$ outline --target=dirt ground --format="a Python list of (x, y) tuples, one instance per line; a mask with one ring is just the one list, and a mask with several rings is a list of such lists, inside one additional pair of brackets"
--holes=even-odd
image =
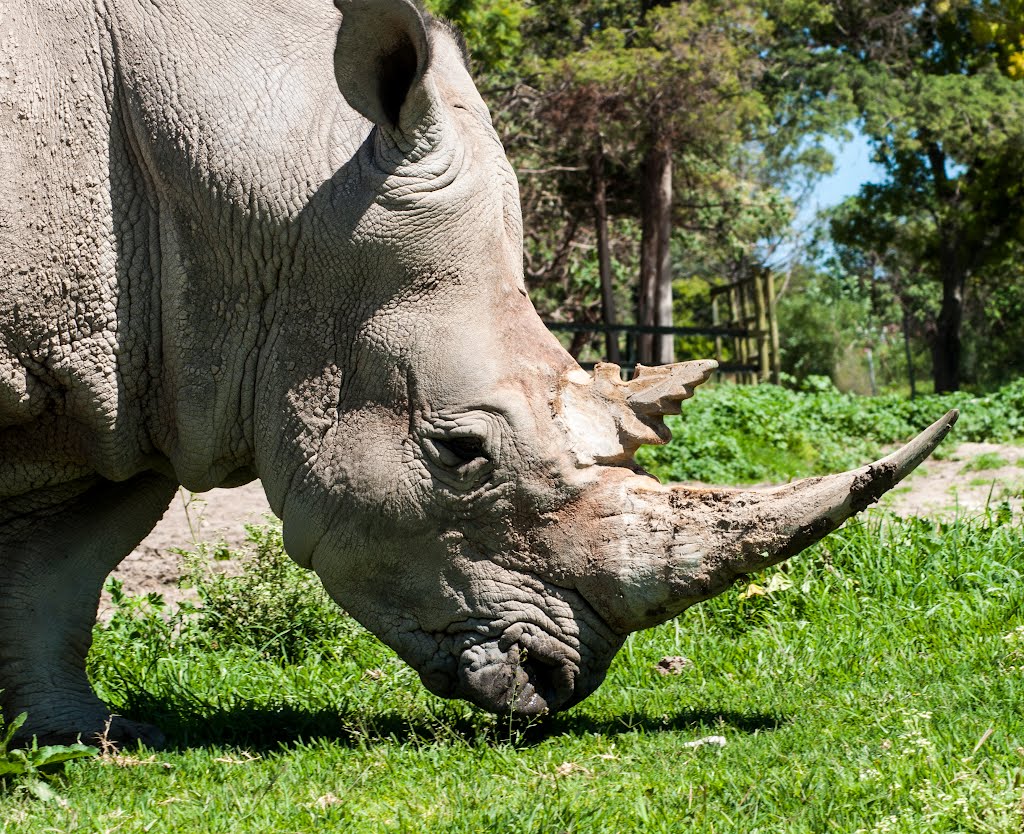
[[(235, 550), (246, 542), (245, 524), (262, 522), (271, 512), (260, 481), (232, 489), (216, 489), (206, 493), (193, 495), (181, 488), (160, 521), (145, 540), (126, 558), (111, 576), (123, 582), (125, 592), (132, 596), (157, 591), (170, 603), (176, 603), (191, 595), (177, 586), (183, 569), (179, 550), (192, 551), (199, 542), (211, 543), (222, 540)], [(238, 569), (238, 562), (218, 560), (211, 565), (215, 569), (230, 572)], [(104, 592), (100, 607), (100, 617), (110, 613), (109, 595)]]
[(1021, 512), (1024, 501), (1024, 446), (989, 443), (961, 443), (950, 451), (940, 447), (941, 459), (928, 459), (902, 483), (880, 501), (880, 506), (903, 516), (951, 516), (957, 513), (969, 516), (983, 512), (988, 505), (994, 506), (1006, 500), (1016, 513)]
[[(211, 542), (222, 539), (235, 549), (245, 542), (245, 523), (259, 523), (270, 512), (259, 481), (231, 490), (216, 490), (192, 497), (182, 489), (159, 524), (114, 573), (130, 595), (158, 591), (170, 602), (177, 602), (186, 595), (177, 586), (181, 570), (181, 559), (173, 549), (192, 549), (197, 541)], [(1024, 446), (983, 443), (963, 443), (954, 449), (941, 449), (942, 459), (929, 459), (905, 481), (881, 500), (880, 507), (904, 516), (932, 516), (973, 515), (984, 511), (986, 504), (1007, 500), (1017, 513), (1021, 511), (1024, 494)], [(218, 561), (215, 568), (229, 571), (237, 569), (237, 563)], [(109, 611), (109, 602), (105, 599), (101, 609)]]

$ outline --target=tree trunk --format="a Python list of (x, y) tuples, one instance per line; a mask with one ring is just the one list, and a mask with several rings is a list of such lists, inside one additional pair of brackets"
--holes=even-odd
[(960, 386), (961, 331), (966, 274), (954, 252), (943, 253), (943, 260), (940, 267), (942, 273), (943, 295), (941, 307), (936, 323), (936, 330), (932, 343), (932, 353), (934, 388), (936, 393), (946, 393), (958, 390)]
[[(644, 326), (672, 326), (671, 225), (672, 166), (671, 149), (663, 142), (658, 142), (648, 151), (644, 165), (644, 183), (642, 207), (641, 273), (638, 297), (637, 324)], [(662, 364), (674, 361), (674, 337), (642, 334), (638, 337), (637, 361), (646, 364)]]
[[(933, 375), (935, 393), (945, 393), (958, 390), (960, 385), (961, 329), (963, 314), (963, 298), (968, 270), (967, 254), (956, 245), (963, 231), (954, 223), (952, 228), (939, 228), (942, 241), (939, 253), (939, 267), (943, 296), (932, 345)], [(955, 218), (959, 198), (956, 188), (950, 182), (945, 168), (947, 157), (940, 145), (933, 141), (926, 144), (936, 197), (950, 209)]]
[[(653, 190), (651, 183), (649, 157), (644, 163), (644, 179), (641, 200), (641, 239), (640, 276), (637, 298), (636, 324), (642, 327), (653, 326), (655, 321), (654, 313), (657, 281), (657, 229), (655, 223), (655, 213), (651, 207)], [(653, 336), (648, 333), (639, 333), (636, 338), (636, 362), (648, 365), (653, 365)]]
[(582, 331), (578, 331), (573, 334), (568, 352), (574, 360), (578, 360), (581, 353), (588, 343), (590, 334)]
[[(599, 136), (595, 144), (591, 168), (593, 184), (593, 209), (597, 242), (602, 303), (602, 322), (609, 327), (614, 326), (617, 318), (616, 314), (612, 282), (606, 194), (606, 182), (604, 168), (604, 152)], [(607, 332), (605, 339), (605, 359), (609, 362), (620, 364), (617, 332)]]
[[(672, 211), (672, 177), (673, 173), (671, 148), (666, 146), (657, 151), (658, 185), (659, 196), (658, 203), (658, 275), (655, 293), (656, 306), (655, 315), (655, 325), (662, 327), (673, 327), (673, 309), (671, 255)], [(663, 334), (655, 337), (654, 350), (654, 359), (656, 364), (669, 364), (674, 362), (674, 336), (670, 334)]]

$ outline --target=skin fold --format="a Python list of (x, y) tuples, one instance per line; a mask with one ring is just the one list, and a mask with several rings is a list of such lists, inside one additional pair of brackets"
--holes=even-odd
[[(305, 0), (287, 5), (202, 0), (67, 2), (53, 8), (12, 0), (0, 36), (0, 461), (0, 702), (6, 715), (29, 712), (23, 731), (51, 741), (101, 733), (110, 716), (86, 680), (84, 664), (102, 581), (156, 523), (180, 484), (195, 492), (261, 479), (293, 560), (317, 573), (334, 599), (410, 663), (431, 691), (495, 711), (529, 715), (566, 708), (595, 690), (627, 633), (662, 621), (726, 588), (736, 576), (786, 558), (829, 532), (896, 482), (933, 449), (956, 418), (949, 414), (897, 455), (860, 470), (758, 493), (664, 487), (634, 466), (633, 451), (668, 438), (662, 419), (715, 370), (709, 361), (643, 370), (627, 384), (612, 366), (584, 373), (542, 325), (524, 290), (518, 184), (469, 74), (459, 36), (406, 0)], [(160, 742), (159, 730), (118, 716), (109, 727), (111, 740)]]

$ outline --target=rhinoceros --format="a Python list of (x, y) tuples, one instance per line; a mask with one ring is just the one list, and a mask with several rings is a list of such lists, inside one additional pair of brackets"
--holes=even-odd
[(663, 421), (715, 369), (712, 361), (642, 369), (627, 383), (612, 365), (587, 374), (545, 329), (524, 289), (518, 183), (470, 75), (459, 35), (408, 0), (299, 0), (293, 3), (184, 0), (41, 3), (7, 0), (0, 29), (0, 686), (6, 716), (28, 711), (23, 731), (52, 741), (105, 732), (112, 742), (159, 741), (157, 728), (111, 714), (90, 687), (84, 664), (103, 580), (159, 520), (180, 485), (197, 492), (261, 479), (293, 560), (318, 574), (330, 596), (414, 667), (428, 690), (497, 712), (529, 716), (568, 708), (596, 689), (627, 634), (662, 622), (727, 588), (737, 577), (792, 556), (874, 501), (930, 453), (957, 416), (951, 412), (903, 449), (863, 469), (759, 491), (662, 485), (633, 462), (637, 448), (669, 437)]

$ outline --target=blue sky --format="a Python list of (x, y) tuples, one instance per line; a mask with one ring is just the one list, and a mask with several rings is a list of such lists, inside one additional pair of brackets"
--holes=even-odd
[(847, 197), (856, 193), (865, 182), (881, 182), (884, 177), (884, 169), (871, 162), (869, 146), (864, 136), (852, 126), (853, 134), (849, 141), (829, 139), (824, 142), (825, 147), (834, 155), (834, 173), (819, 180), (800, 206), (788, 239), (779, 242), (779, 246), (770, 260), (776, 268), (784, 268), (792, 257), (803, 250), (806, 234), (813, 225), (816, 215), (819, 211), (836, 205)]
[(884, 175), (883, 169), (870, 161), (870, 149), (864, 136), (856, 132), (852, 139), (844, 143), (832, 139), (825, 141), (825, 146), (835, 157), (834, 172), (818, 182), (800, 214), (801, 221), (811, 219), (818, 210), (834, 206), (850, 195), (855, 194), (863, 183), (871, 181), (880, 181)]

